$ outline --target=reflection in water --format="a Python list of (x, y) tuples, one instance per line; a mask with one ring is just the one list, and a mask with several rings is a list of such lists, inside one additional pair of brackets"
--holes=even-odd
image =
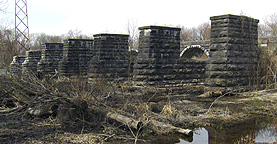
[(193, 138), (189, 139), (178, 139), (181, 141), (177, 144), (219, 144), (250, 143), (273, 143), (277, 142), (277, 121), (270, 121), (262, 122), (259, 120), (253, 120), (255, 121), (250, 121), (240, 124), (220, 129), (202, 128), (198, 128), (194, 130), (194, 133)]
[(194, 130), (192, 131), (194, 131), (193, 138), (190, 140), (186, 140), (180, 139), (180, 142), (177, 144), (208, 144), (209, 142), (209, 138), (208, 131), (204, 128), (198, 128)]
[(277, 125), (271, 124), (267, 124), (267, 126), (265, 128), (261, 129), (256, 133), (255, 142), (258, 143), (268, 143), (277, 142), (277, 136), (276, 129), (277, 131), (276, 126)]

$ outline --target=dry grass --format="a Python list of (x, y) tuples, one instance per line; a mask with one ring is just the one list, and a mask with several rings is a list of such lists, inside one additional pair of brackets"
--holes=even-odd
[(257, 72), (258, 81), (257, 84), (265, 84), (266, 86), (266, 88), (270, 89), (274, 88), (275, 90), (277, 87), (277, 57), (275, 47), (271, 47), (269, 46), (265, 48), (260, 48), (259, 55), (259, 62)]
[(169, 103), (170, 104), (167, 104), (165, 105), (160, 113), (161, 116), (168, 118), (176, 117), (178, 114), (182, 113), (182, 112), (178, 110), (173, 106)]
[[(273, 116), (277, 114), (276, 111), (277, 104), (276, 100), (270, 97), (266, 100), (260, 96), (248, 94), (248, 97), (223, 97), (219, 99), (209, 96), (214, 94), (201, 95), (197, 98), (192, 99), (183, 95), (178, 97), (174, 97), (167, 88), (137, 87), (131, 87), (129, 83), (108, 82), (103, 79), (99, 79), (96, 81), (88, 81), (86, 77), (75, 77), (69, 78), (60, 76), (50, 77), (40, 80), (33, 73), (25, 75), (23, 79), (14, 81), (18, 83), (22, 83), (26, 89), (32, 90), (33, 96), (44, 96), (53, 97), (60, 96), (70, 98), (82, 99), (88, 102), (89, 108), (94, 109), (109, 110), (116, 111), (137, 120), (143, 121), (146, 129), (148, 124), (157, 121), (171, 124), (175, 126), (185, 127), (206, 126), (215, 126), (227, 123), (231, 123), (245, 119), (252, 114)], [(76, 134), (68, 133), (52, 135), (48, 135), (48, 137), (56, 137), (58, 142), (94, 143), (103, 142), (106, 138), (115, 137), (125, 132), (132, 136), (136, 141), (142, 136), (141, 131), (133, 131), (132, 129), (122, 130), (118, 127), (112, 127), (108, 122), (103, 119), (99, 119), (94, 122), (104, 127), (103, 135), (93, 134)], [(268, 85), (268, 88), (276, 88), (277, 57), (273, 54), (263, 51), (260, 56), (259, 74), (261, 78), (260, 81)], [(22, 96), (18, 98), (30, 100), (30, 92), (20, 88), (11, 81), (1, 81), (1, 86), (0, 91), (11, 92), (15, 95)], [(182, 90), (187, 89), (196, 89), (198, 86), (177, 87)], [(157, 134), (165, 134), (169, 132), (162, 129), (154, 132)], [(79, 120), (80, 122), (92, 123), (83, 119)], [(104, 115), (94, 115), (95, 117), (99, 116), (104, 117)], [(29, 142), (42, 142), (32, 140)], [(216, 93), (217, 95), (222, 95), (222, 93)], [(11, 91), (8, 87), (11, 86)], [(250, 99), (249, 97), (254, 98), (256, 99)], [(18, 100), (13, 101), (18, 102)]]

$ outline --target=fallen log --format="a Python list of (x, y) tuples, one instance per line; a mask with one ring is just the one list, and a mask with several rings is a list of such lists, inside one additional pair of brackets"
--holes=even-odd
[(142, 124), (142, 122), (135, 120), (131, 118), (129, 118), (120, 114), (116, 113), (108, 112), (107, 115), (107, 117), (115, 120), (126, 125), (138, 130), (141, 128)]
[(177, 127), (174, 126), (170, 124), (168, 124), (154, 120), (152, 120), (151, 123), (155, 128), (156, 126), (156, 129), (162, 129), (160, 130), (170, 131), (186, 135), (187, 136), (188, 136), (192, 137), (193, 135), (193, 131), (189, 129), (184, 129)]
[[(159, 129), (164, 131), (168, 131), (177, 133), (184, 134), (184, 135), (192, 137), (193, 135), (193, 131), (188, 129), (184, 129), (177, 127), (174, 126), (170, 124), (168, 124), (154, 120), (150, 120), (152, 121), (148, 124), (152, 125), (151, 128), (156, 130)], [(107, 117), (115, 120), (121, 123), (126, 124), (126, 125), (136, 129), (140, 129), (143, 124), (142, 122), (135, 120), (131, 118), (129, 118), (120, 114), (116, 113), (109, 112), (107, 115)]]
[(19, 111), (23, 109), (24, 107), (20, 105), (19, 106), (11, 108), (8, 108), (0, 109), (0, 113), (11, 113), (15, 111)]
[(50, 115), (57, 111), (57, 110), (59, 106), (56, 104), (47, 104), (45, 105), (38, 105), (32, 108), (30, 108), (28, 109), (28, 113), (32, 115), (39, 116)]

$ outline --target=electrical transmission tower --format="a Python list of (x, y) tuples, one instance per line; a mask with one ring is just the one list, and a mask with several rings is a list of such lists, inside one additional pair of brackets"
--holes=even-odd
[(17, 53), (22, 53), (23, 51), (30, 50), (30, 46), (29, 31), (28, 19), (27, 4), (27, 0), (15, 0), (15, 55), (19, 54)]

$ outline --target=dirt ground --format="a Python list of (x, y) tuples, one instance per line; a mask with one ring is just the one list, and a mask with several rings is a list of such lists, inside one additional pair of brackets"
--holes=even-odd
[[(18, 92), (8, 93), (9, 88), (1, 89), (2, 95), (6, 100), (5, 106), (3, 103), (5, 100), (1, 99), (2, 102), (0, 112), (0, 143), (98, 143), (151, 143), (151, 139), (165, 135), (174, 134), (174, 132), (166, 129), (160, 129), (153, 124), (157, 121), (172, 125), (176, 127), (192, 129), (198, 127), (208, 127), (212, 128), (227, 127), (241, 123), (259, 116), (274, 117), (277, 115), (277, 91), (273, 90), (266, 90), (250, 92), (245, 92), (237, 94), (203, 94), (203, 86), (191, 86), (188, 88), (182, 88), (178, 90), (161, 88), (155, 88), (125, 87), (121, 86), (111, 87), (105, 87), (105, 92), (94, 94), (89, 95), (79, 90), (85, 88), (78, 83), (79, 88), (73, 83), (69, 83), (55, 84), (55, 88), (61, 86), (69, 89), (73, 88), (77, 90), (67, 95), (72, 95), (78, 93), (79, 98), (86, 101), (88, 106), (78, 112), (83, 114), (76, 114), (74, 112), (68, 115), (62, 114), (62, 118), (55, 112), (45, 115), (36, 115), (30, 112), (30, 108), (34, 108), (34, 101), (40, 101), (40, 108), (44, 102), (48, 104), (54, 100), (55, 105), (59, 105), (58, 110), (71, 110), (75, 103), (68, 98), (66, 99), (58, 94), (50, 93), (41, 95), (39, 94), (33, 95), (32, 104), (25, 97), (23, 102), (19, 101), (19, 98), (11, 100), (12, 104), (7, 107), (9, 98), (13, 94), (13, 99)], [(106, 117), (107, 111), (115, 112), (134, 119), (143, 122), (142, 128), (137, 130), (111, 119)], [(16, 111), (12, 111), (14, 107), (19, 108), (19, 106), (24, 106), (27, 108)], [(70, 107), (63, 108), (65, 104)], [(21, 91), (21, 95), (27, 94)], [(18, 85), (13, 85), (13, 87), (18, 87)], [(61, 89), (58, 93), (63, 93)], [(30, 94), (30, 90), (26, 90)]]
[[(134, 104), (129, 104), (122, 109), (126, 112), (138, 114), (141, 113), (148, 114), (145, 117), (154, 119), (174, 124), (176, 126), (190, 128), (202, 126), (209, 127), (229, 126), (246, 120), (252, 117), (260, 115), (271, 117), (276, 116), (277, 100), (277, 93), (268, 91), (260, 91), (254, 92), (242, 93), (238, 95), (219, 97), (200, 98), (192, 95), (188, 96), (183, 95), (167, 96), (171, 98), (175, 97), (179, 100), (170, 100), (155, 102), (146, 102), (140, 103), (134, 106)], [(97, 126), (79, 122), (67, 122), (60, 123), (50, 117), (46, 118), (37, 118), (3, 124), (0, 127), (0, 143), (112, 143), (114, 139), (123, 143), (128, 142), (133, 143), (137, 139), (143, 143), (147, 143), (147, 137), (159, 135), (159, 133), (144, 131), (139, 133), (139, 135), (133, 134), (128, 128), (115, 125), (107, 121), (103, 121), (101, 126)], [(136, 118), (140, 118), (138, 115)]]

